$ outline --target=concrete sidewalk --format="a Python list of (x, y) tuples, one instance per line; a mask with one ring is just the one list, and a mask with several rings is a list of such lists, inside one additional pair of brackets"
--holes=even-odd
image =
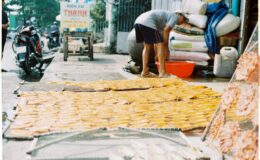
[[(74, 56), (69, 57), (67, 62), (63, 62), (63, 54), (57, 53), (54, 59), (51, 64), (47, 69), (44, 76), (41, 80), (41, 82), (60, 81), (84, 81), (107, 80), (130, 79), (135, 79), (141, 76), (136, 75), (123, 71), (123, 68), (127, 63), (130, 59), (130, 56), (126, 55), (111, 54), (113, 55), (99, 53), (94, 55), (95, 60), (91, 61), (86, 57), (72, 57)], [(228, 79), (212, 78), (211, 79), (199, 78), (194, 79), (188, 78), (190, 79), (184, 79), (191, 84), (198, 85), (204, 85), (214, 89), (215, 91), (222, 92), (227, 84), (229, 80)]]
[(138, 77), (138, 76), (123, 71), (123, 68), (131, 58), (127, 55), (118, 55), (114, 54), (112, 55), (99, 53), (94, 55), (94, 61), (89, 61), (88, 57), (80, 56), (82, 57), (76, 56), (72, 56), (68, 58), (68, 61), (64, 62), (63, 59), (63, 54), (57, 53), (54, 59), (51, 64), (47, 69), (44, 76), (41, 80), (41, 82), (58, 81), (88, 81), (101, 80), (99, 79), (106, 80), (129, 79), (134, 79)]

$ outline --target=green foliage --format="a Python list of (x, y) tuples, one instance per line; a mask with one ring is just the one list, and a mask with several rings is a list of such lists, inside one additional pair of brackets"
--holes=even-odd
[(105, 21), (106, 9), (106, 4), (104, 0), (96, 0), (96, 4), (92, 7), (90, 11), (90, 15), (93, 20), (94, 21), (96, 22)]
[(90, 12), (90, 16), (92, 20), (91, 28), (96, 32), (99, 32), (104, 29), (103, 28), (108, 26), (108, 22), (106, 20), (106, 4), (105, 0), (96, 0), (96, 3), (91, 7)]
[(34, 9), (35, 10), (34, 14), (39, 23), (44, 26), (49, 25), (54, 21), (56, 20), (56, 16), (58, 16), (60, 12), (60, 6), (58, 1), (54, 0), (35, 0), (33, 1), (37, 1), (35, 6)]
[(17, 4), (22, 6), (22, 8), (18, 17), (18, 19), (26, 20), (32, 18), (30, 17), (35, 17), (37, 21), (37, 24), (41, 26), (46, 26), (50, 25), (53, 21), (55, 21), (57, 15), (59, 15), (60, 11), (60, 7), (59, 0), (12, 0), (8, 3), (13, 4)]

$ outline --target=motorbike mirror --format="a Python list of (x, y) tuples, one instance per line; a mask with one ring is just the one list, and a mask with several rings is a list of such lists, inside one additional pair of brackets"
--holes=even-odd
[(37, 34), (38, 33), (34, 30), (32, 30), (31, 33), (33, 35)]

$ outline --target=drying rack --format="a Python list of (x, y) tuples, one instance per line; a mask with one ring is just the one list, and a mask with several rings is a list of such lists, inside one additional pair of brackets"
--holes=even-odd
[[(236, 115), (235, 109), (236, 111), (237, 103), (236, 105), (231, 107), (231, 108), (224, 111), (224, 117), (223, 126), (229, 122), (237, 122), (241, 131), (241, 132), (252, 131), (257, 133), (258, 135), (258, 127), (254, 126), (252, 121), (254, 112), (258, 112), (257, 108), (253, 109), (250, 114), (246, 115)], [(217, 117), (218, 116), (223, 113), (222, 106), (223, 108), (223, 103), (222, 105), (221, 101), (215, 112), (209, 124), (204, 131), (202, 138), (202, 141), (204, 141), (209, 144), (212, 144), (209, 146), (213, 147), (219, 151), (222, 155), (223, 159), (233, 159), (233, 158), (237, 151), (231, 150), (226, 153), (221, 153), (219, 143), (217, 138), (213, 140), (210, 136), (210, 130), (215, 128), (213, 126), (214, 121)], [(258, 89), (259, 87), (259, 79), (260, 77), (258, 77), (258, 82), (251, 82), (244, 80), (238, 80), (236, 74), (237, 76), (238, 71), (236, 70), (227, 86), (235, 85), (236, 84), (237, 85), (237, 89), (242, 93), (239, 94), (245, 93), (253, 84), (258, 83)], [(253, 54), (250, 52), (257, 52), (258, 54), (258, 26), (256, 26), (247, 46), (244, 52), (244, 54)], [(219, 128), (218, 133), (218, 134), (221, 132)], [(258, 61), (258, 65), (260, 65), (259, 63)], [(259, 93), (259, 88), (258, 91)]]
[[(57, 159), (61, 160), (66, 159), (75, 160), (73, 159), (82, 160), (106, 160), (111, 159), (111, 155), (121, 155), (126, 159), (131, 159), (130, 153), (122, 153), (122, 150), (135, 150), (133, 147), (134, 144), (141, 145), (154, 143), (153, 144), (160, 148), (164, 146), (171, 146), (176, 149), (175, 154), (185, 159), (193, 158), (198, 159), (209, 159), (203, 152), (200, 148), (195, 147), (178, 129), (170, 128), (172, 129), (135, 129), (125, 128), (120, 128), (112, 129), (102, 128), (92, 129), (88, 131), (81, 132), (60, 134), (56, 134), (34, 138), (31, 147), (27, 153), (29, 159), (34, 160), (41, 160)], [(187, 153), (186, 155), (181, 155), (181, 151)]]

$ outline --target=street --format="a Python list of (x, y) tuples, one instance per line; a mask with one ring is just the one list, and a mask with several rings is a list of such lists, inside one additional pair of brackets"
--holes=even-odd
[[(13, 94), (14, 91), (18, 86), (20, 82), (25, 81), (28, 83), (36, 82), (40, 81), (43, 75), (42, 73), (41, 73), (37, 70), (33, 70), (32, 74), (30, 76), (26, 75), (24, 71), (16, 65), (15, 59), (15, 55), (12, 49), (12, 44), (13, 40), (8, 38), (4, 49), (2, 64), (2, 68), (8, 71), (9, 72), (2, 72), (2, 98), (3, 102), (2, 111), (7, 113), (8, 117), (12, 117), (12, 108), (14, 107), (15, 103), (16, 95)], [(50, 52), (46, 46), (47, 46), (47, 40), (44, 38), (41, 39), (44, 41), (44, 56), (48, 55)]]

